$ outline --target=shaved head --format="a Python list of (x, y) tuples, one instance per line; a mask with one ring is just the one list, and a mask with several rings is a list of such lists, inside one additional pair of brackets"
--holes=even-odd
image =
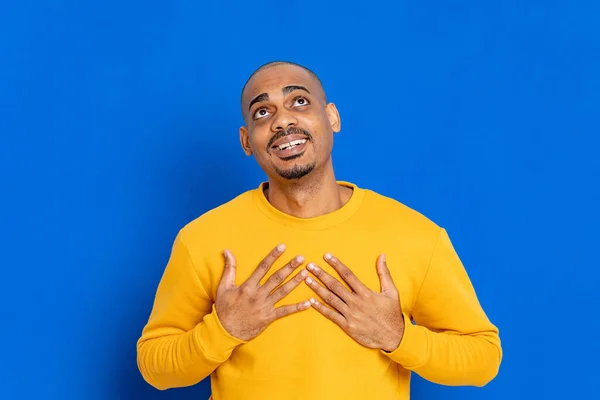
[(315, 72), (304, 66), (290, 61), (273, 61), (264, 64), (258, 67), (249, 77), (245, 83), (242, 89), (240, 96), (240, 102), (242, 109), (242, 113), (246, 112), (243, 108), (244, 100), (244, 93), (250, 81), (259, 73), (270, 68), (282, 65), (288, 65), (297, 67), (302, 69), (308, 73), (317, 83), (323, 95), (323, 99), (326, 103), (325, 91), (323, 85), (321, 81)]

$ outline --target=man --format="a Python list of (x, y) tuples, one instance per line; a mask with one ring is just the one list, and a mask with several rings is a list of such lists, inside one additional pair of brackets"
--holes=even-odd
[(138, 366), (145, 380), (159, 390), (194, 385), (210, 375), (213, 400), (326, 399), (408, 399), (411, 371), (438, 384), (484, 386), (497, 375), (502, 356), (497, 327), (490, 323), (445, 230), (402, 203), (335, 178), (331, 155), (334, 133), (341, 129), (340, 117), (334, 103), (328, 103), (320, 80), (309, 70), (294, 63), (276, 62), (262, 66), (251, 76), (243, 90), (241, 103), (245, 124), (240, 130), (240, 143), (247, 156), (253, 155), (268, 177), (258, 188), (244, 193), (187, 224), (176, 237), (169, 262), (158, 287), (153, 310), (138, 342)]

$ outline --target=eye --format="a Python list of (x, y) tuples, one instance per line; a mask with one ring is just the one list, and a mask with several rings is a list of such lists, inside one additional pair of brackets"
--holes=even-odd
[(265, 117), (268, 116), (268, 110), (265, 108), (258, 108), (254, 113), (254, 119), (260, 119)]
[(294, 99), (294, 106), (304, 106), (309, 104), (309, 101), (304, 97), (296, 97), (298, 98)]

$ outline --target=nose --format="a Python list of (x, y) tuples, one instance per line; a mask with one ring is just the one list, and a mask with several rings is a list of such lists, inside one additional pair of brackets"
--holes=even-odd
[(275, 132), (286, 129), (291, 126), (296, 126), (297, 122), (296, 118), (290, 113), (283, 111), (284, 112), (279, 112), (273, 120), (271, 127), (272, 131)]

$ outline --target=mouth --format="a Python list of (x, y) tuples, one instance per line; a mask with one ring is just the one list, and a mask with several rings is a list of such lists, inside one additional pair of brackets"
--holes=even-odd
[(289, 160), (294, 159), (299, 157), (303, 154), (307, 144), (308, 140), (306, 137), (302, 138), (296, 138), (288, 136), (276, 142), (272, 147), (273, 153), (281, 159), (285, 160)]
[(307, 141), (307, 139), (300, 139), (298, 140), (294, 140), (287, 142), (281, 144), (276, 146), (273, 146), (273, 148), (279, 151), (281, 151), (293, 148), (296, 146), (304, 145)]

